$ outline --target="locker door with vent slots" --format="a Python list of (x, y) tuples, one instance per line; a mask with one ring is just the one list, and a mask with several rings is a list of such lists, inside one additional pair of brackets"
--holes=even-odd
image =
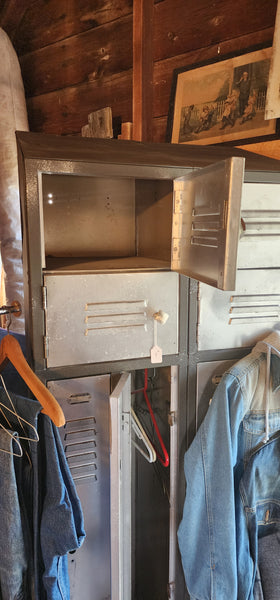
[(63, 409), (66, 421), (65, 426), (59, 429), (67, 460), (82, 504), (85, 523), (86, 537), (82, 546), (77, 552), (69, 553), (69, 571), (71, 600), (127, 600), (131, 599), (131, 447), (130, 414), (131, 395), (130, 374), (124, 373), (120, 377), (116, 386), (110, 396), (111, 375), (104, 375), (52, 381), (48, 381), (48, 387)]
[(249, 269), (280, 268), (280, 192), (279, 183), (257, 182), (259, 183), (245, 182), (243, 188), (241, 206), (241, 219), (240, 236), (238, 248), (237, 265), (237, 269)]
[(237, 256), (240, 228), (240, 221), (241, 201), (245, 162), (243, 158), (234, 157), (202, 169), (197, 170), (188, 175), (174, 180), (174, 190), (172, 236), (172, 259), (171, 266), (173, 270), (223, 290), (230, 290), (235, 288)]
[(237, 249), (237, 265), (235, 286), (225, 292), (202, 283), (198, 283), (198, 310), (197, 343), (198, 350), (214, 350), (245, 347), (249, 347), (255, 344), (260, 337), (265, 337), (280, 319), (280, 227), (279, 184), (274, 181), (269, 182), (266, 174), (266, 180), (258, 182), (246, 180), (243, 186), (241, 204), (239, 237)]
[(231, 292), (222, 292), (204, 284), (198, 284), (198, 308), (197, 341), (198, 350), (215, 350), (253, 346), (260, 337), (265, 337), (280, 319), (280, 269), (261, 269), (259, 270), (238, 270), (236, 290)]
[[(167, 322), (158, 332), (158, 342), (165, 356), (178, 353), (178, 312), (179, 278), (176, 273), (169, 272), (141, 273), (127, 273), (45, 274), (44, 279), (46, 294), (45, 312), (46, 356), (48, 367), (112, 361), (143, 357), (149, 357), (154, 338), (154, 323), (153, 314), (161, 309), (169, 315)], [(62, 295), (68, 302), (61, 302)]]
[(47, 384), (51, 392), (56, 398), (64, 411), (66, 422), (65, 426), (59, 429), (68, 464), (73, 477), (82, 506), (84, 515), (86, 535), (85, 541), (78, 551), (70, 555), (68, 560), (71, 596), (71, 600), (107, 600), (111, 599), (110, 578), (110, 463), (109, 409), (110, 379), (108, 375), (51, 381)]

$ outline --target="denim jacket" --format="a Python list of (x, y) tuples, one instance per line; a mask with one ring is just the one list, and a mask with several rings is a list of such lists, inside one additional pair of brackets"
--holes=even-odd
[[(12, 554), (13, 574), (23, 572), (22, 561), (27, 561), (27, 571), (24, 598), (35, 600), (69, 600), (70, 596), (67, 553), (80, 547), (85, 537), (84, 525), (82, 509), (66, 459), (58, 431), (47, 415), (41, 413), (41, 405), (37, 401), (24, 397), (30, 392), (11, 362), (3, 370), (3, 376), (17, 412), (38, 430), (40, 443), (30, 442), (28, 446), (28, 453), (14, 460), (21, 515), (21, 524), (25, 554), (20, 551), (18, 556), (11, 547), (6, 548), (6, 561)], [(10, 404), (4, 389), (0, 386), (0, 402), (11, 408)], [(18, 340), (25, 354), (25, 337), (20, 334), (12, 333)], [(20, 549), (20, 529), (18, 525), (17, 546)], [(8, 332), (0, 328), (0, 341)], [(20, 518), (17, 510), (14, 520)], [(3, 532), (0, 524), (0, 538)], [(8, 586), (7, 593), (13, 588)], [(17, 428), (18, 422), (12, 423)], [(21, 600), (21, 595), (14, 599)], [(2, 599), (0, 587), (0, 600)], [(30, 460), (26, 459), (29, 454)]]
[(1, 600), (23, 600), (28, 597), (25, 583), (27, 582), (27, 556), (23, 531), (21, 510), (17, 490), (17, 486), (14, 462), (14, 456), (19, 455), (19, 447), (13, 440), (12, 436), (16, 435), (14, 432), (0, 428), (0, 514), (1, 524), (0, 547), (0, 596)]
[[(179, 544), (187, 587), (192, 600), (253, 600), (257, 564), (258, 536), (263, 534), (261, 527), (272, 526), (280, 498), (279, 468), (280, 464), (280, 449), (273, 437), (280, 427), (280, 357), (266, 353), (258, 344), (250, 354), (225, 373), (214, 395), (206, 416), (185, 456), (186, 493), (183, 516), (178, 533)], [(279, 349), (280, 337), (275, 333), (266, 340), (273, 345), (276, 336)], [(273, 471), (274, 478), (266, 476), (268, 464)], [(272, 376), (267, 378), (267, 365)], [(271, 504), (265, 503), (268, 496)], [(259, 486), (257, 477), (262, 482)]]
[[(13, 403), (17, 412), (39, 431), (39, 443), (30, 442), (28, 450), (31, 461), (26, 460), (25, 456), (16, 459), (15, 466), (18, 492), (21, 504), (22, 522), (22, 527), (29, 573), (29, 594), (23, 598), (30, 598), (38, 600), (70, 600), (67, 553), (76, 549), (81, 545), (85, 536), (82, 510), (68, 466), (57, 429), (47, 415), (41, 413), (41, 405), (36, 401), (10, 393)], [(5, 391), (0, 387), (0, 400), (3, 405), (9, 405)], [(14, 555), (13, 574), (18, 566), (15, 562), (15, 553)], [(0, 537), (2, 533), (0, 525)]]

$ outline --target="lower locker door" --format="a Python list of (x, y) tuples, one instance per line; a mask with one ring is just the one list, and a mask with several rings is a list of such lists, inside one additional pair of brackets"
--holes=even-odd
[(131, 422), (130, 418), (131, 396), (131, 376), (127, 373), (123, 373), (118, 383), (110, 396), (110, 447), (111, 495), (111, 600), (131, 600), (131, 500)]
[(69, 556), (69, 569), (71, 600), (110, 600), (111, 596), (110, 573), (110, 463), (109, 409), (110, 375), (50, 381), (48, 387), (61, 406), (65, 414), (66, 424), (59, 430), (68, 462), (83, 509), (85, 524), (86, 538), (81, 548)]

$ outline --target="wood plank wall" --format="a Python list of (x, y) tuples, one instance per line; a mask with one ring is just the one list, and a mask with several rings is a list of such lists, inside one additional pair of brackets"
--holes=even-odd
[[(10, 37), (19, 56), (26, 93), (30, 130), (61, 134), (78, 134), (87, 120), (88, 113), (110, 105), (114, 116), (124, 122), (132, 120), (132, 66), (133, 0), (20, 0), (2, 0), (0, 24)], [(163, 142), (165, 138), (173, 69), (194, 64), (233, 52), (238, 53), (255, 45), (272, 43), (277, 0), (155, 0), (154, 11), (153, 53), (154, 64), (153, 140)]]

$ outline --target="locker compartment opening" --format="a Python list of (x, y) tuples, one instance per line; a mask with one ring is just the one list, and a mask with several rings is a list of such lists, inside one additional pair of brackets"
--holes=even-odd
[[(169, 580), (170, 518), (170, 467), (164, 468), (158, 459), (150, 465), (136, 449), (134, 454), (133, 485), (133, 528), (134, 558), (132, 564), (134, 575), (134, 595), (131, 596), (137, 600), (148, 600), (163, 599), (168, 597), (167, 592)], [(165, 368), (148, 369), (148, 396), (154, 412), (160, 432), (169, 454), (170, 454), (170, 432), (169, 417), (171, 410), (171, 369)], [(135, 411), (156, 447), (160, 449), (143, 394), (144, 393), (132, 394), (132, 405)], [(144, 371), (135, 371), (133, 379), (133, 389), (141, 389), (144, 384)], [(173, 457), (169, 457), (172, 464)]]
[[(68, 556), (71, 594), (72, 600), (100, 600), (111, 597), (120, 600), (130, 597), (139, 600), (167, 599), (170, 568), (170, 553), (174, 561), (173, 549), (177, 532), (171, 527), (170, 510), (174, 510), (176, 482), (171, 480), (177, 470), (176, 458), (172, 453), (172, 439), (176, 427), (171, 427), (170, 414), (177, 409), (178, 402), (176, 377), (177, 367), (160, 367), (123, 374), (116, 373), (86, 377), (48, 381), (48, 387), (61, 404), (66, 418), (66, 424), (59, 431), (70, 469), (73, 475), (84, 513), (86, 537), (83, 547)], [(131, 406), (154, 446), (162, 454), (143, 393), (145, 382), (147, 382), (147, 394), (164, 444), (170, 458), (170, 466), (164, 468), (159, 460), (149, 463), (134, 445), (132, 441), (141, 442), (136, 436), (128, 416)], [(110, 495), (112, 500), (112, 495), (119, 498), (119, 514), (115, 513), (112, 503), (110, 516)], [(126, 382), (122, 390), (121, 383), (125, 378)], [(131, 460), (127, 459), (131, 451)], [(127, 524), (124, 530), (124, 518)], [(119, 583), (113, 579), (114, 574)]]
[(116, 177), (80, 176), (68, 174), (52, 174), (42, 173), (41, 225), (43, 237), (42, 256), (47, 270), (99, 270), (170, 269), (171, 261), (173, 194), (173, 180), (137, 179), (130, 177)]

